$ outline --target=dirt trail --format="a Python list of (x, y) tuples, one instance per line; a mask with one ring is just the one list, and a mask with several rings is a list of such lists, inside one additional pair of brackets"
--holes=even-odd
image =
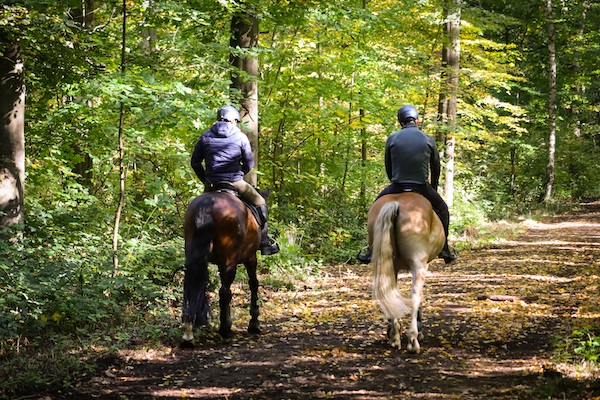
[[(568, 335), (574, 328), (593, 323), (600, 327), (600, 315), (597, 302), (600, 280), (600, 206), (598, 202), (582, 206), (580, 211), (552, 218), (542, 223), (528, 223), (526, 232), (518, 239), (489, 249), (463, 252), (457, 264), (448, 267), (438, 261), (431, 263), (424, 308), (425, 337), (420, 355), (413, 355), (389, 347), (385, 338), (385, 322), (378, 306), (371, 298), (370, 268), (363, 266), (344, 265), (326, 268), (321, 276), (306, 282), (301, 291), (275, 291), (261, 287), (263, 334), (255, 337), (246, 334), (248, 291), (240, 284), (234, 294), (234, 325), (237, 335), (234, 344), (221, 344), (213, 328), (201, 333), (193, 350), (172, 348), (125, 352), (119, 359), (107, 360), (106, 371), (60, 396), (73, 398), (158, 399), (189, 398), (218, 399), (471, 399), (533, 399), (552, 398), (585, 399), (600, 398), (600, 385), (591, 381), (574, 380), (551, 359), (552, 342), (557, 335)], [(408, 289), (409, 277), (405, 274), (401, 279), (403, 291)]]

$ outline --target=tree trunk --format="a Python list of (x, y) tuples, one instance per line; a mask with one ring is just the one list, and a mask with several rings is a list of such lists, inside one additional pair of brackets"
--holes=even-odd
[[(113, 230), (113, 276), (118, 269), (119, 262), (118, 251), (120, 221), (125, 199), (126, 168), (124, 162), (124, 138), (123, 138), (125, 110), (125, 106), (123, 100), (120, 103), (120, 115), (118, 129), (118, 150), (119, 154), (118, 158), (119, 172), (120, 170), (119, 181), (119, 200), (116, 212)], [(121, 72), (124, 76), (125, 70), (126, 40), (126, 21), (127, 13), (126, 0), (123, 0), (122, 7), (122, 39), (121, 62)]]
[(365, 115), (365, 111), (362, 107), (359, 111), (359, 113), (361, 124), (361, 166), (362, 172), (361, 176), (360, 197), (360, 202), (361, 206), (366, 206), (368, 203), (366, 197), (367, 183), (366, 179), (367, 173), (366, 174), (367, 156), (367, 139), (368, 135), (366, 129), (363, 124), (363, 122)]
[[(436, 142), (445, 144), (447, 133), (446, 124), (447, 126), (448, 90), (448, 46), (444, 40), (441, 55), (440, 82), (440, 89), (438, 103), (438, 113), (437, 117), (438, 127), (436, 134)], [(445, 159), (445, 147), (440, 146), (439, 150), (440, 154), (440, 159)], [(445, 14), (447, 15), (447, 11), (445, 8)]]
[[(149, 24), (147, 24), (141, 28), (141, 46), (148, 54), (152, 53), (156, 51), (157, 34), (155, 28)], [(145, 7), (144, 14), (144, 21), (151, 19), (155, 13), (155, 9), (154, 0), (147, 0), (143, 3)]]
[[(365, 112), (364, 108), (360, 107), (359, 112), (359, 117), (361, 124), (360, 136), (361, 140), (361, 167), (362, 171), (361, 176), (360, 195), (359, 197), (361, 206), (366, 206), (367, 202), (366, 197), (367, 183), (365, 179), (366, 175), (367, 153), (367, 134), (366, 129), (363, 124), (363, 121), (365, 116)], [(362, 9), (365, 10), (367, 9), (367, 0), (362, 0)], [(361, 40), (361, 45), (363, 42)]]
[(546, 171), (546, 184), (545, 193), (543, 201), (548, 202), (551, 198), (555, 174), (555, 160), (556, 138), (556, 109), (557, 87), (556, 89), (557, 77), (556, 50), (555, 41), (555, 28), (553, 20), (553, 11), (552, 0), (546, 0), (546, 9), (549, 59), (549, 92), (548, 109), (549, 131), (548, 154), (548, 161)]
[[(80, 178), (78, 180), (80, 183), (88, 187), (92, 187), (92, 172), (93, 162), (89, 152), (85, 150), (85, 146), (82, 146), (78, 143), (74, 143), (73, 147), (74, 153), (80, 156), (80, 160), (76, 162), (73, 168), (73, 172), (77, 174)], [(94, 27), (94, 0), (83, 0), (80, 8), (73, 9), (71, 13), (73, 20), (82, 25), (86, 30), (91, 31)], [(88, 99), (88, 107), (93, 107), (93, 102)], [(76, 98), (74, 101), (81, 103), (84, 101), (80, 98)], [(81, 141), (85, 140), (83, 137)]]
[(24, 222), (25, 217), (24, 208), (25, 151), (24, 138), (25, 89), (24, 82), (23, 61), (18, 43), (14, 43), (6, 48), (0, 59), (0, 113), (2, 120), (0, 127), (0, 238), (12, 241), (17, 240), (19, 235), (10, 232), (9, 228)]
[[(231, 89), (234, 96), (239, 93), (241, 109), (240, 113), (244, 127), (243, 129), (249, 138), (255, 161), (255, 168), (259, 170), (258, 147), (258, 86), (257, 82), (258, 70), (258, 57), (250, 55), (258, 46), (258, 18), (251, 10), (235, 14), (232, 19), (231, 30), (232, 35), (230, 45), (232, 49), (241, 48), (245, 54), (231, 53), (230, 62), (233, 67)], [(253, 171), (244, 178), (252, 185), (257, 186), (257, 173)]]
[(446, 164), (444, 194), (448, 207), (452, 207), (454, 190), (454, 170), (456, 121), (457, 109), (457, 100), (459, 81), (460, 57), (460, 35), (461, 13), (461, 0), (450, 0), (447, 10), (447, 32), (449, 44), (447, 51), (448, 73), (448, 87), (447, 106), (446, 110), (448, 130), (446, 140)]

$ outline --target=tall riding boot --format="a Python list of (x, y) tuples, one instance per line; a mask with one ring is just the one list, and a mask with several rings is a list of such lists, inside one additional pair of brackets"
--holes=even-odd
[(439, 210), (435, 210), (439, 217), (443, 225), (445, 234), (445, 243), (443, 248), (438, 257), (443, 258), (446, 264), (450, 264), (454, 262), (458, 258), (457, 254), (449, 249), (448, 241), (449, 227), (449, 214), (448, 210)]
[(268, 212), (267, 205), (265, 204), (257, 207), (257, 209), (262, 222), (261, 231), (261, 242), (260, 246), (261, 250), (261, 254), (266, 255), (271, 255), (276, 253), (280, 251), (278, 243), (268, 235)]
[(456, 252), (450, 250), (448, 244), (447, 239), (447, 237), (443, 248), (438, 257), (443, 258), (446, 264), (450, 264), (454, 262), (457, 258), (458, 260), (458, 254), (457, 256)]

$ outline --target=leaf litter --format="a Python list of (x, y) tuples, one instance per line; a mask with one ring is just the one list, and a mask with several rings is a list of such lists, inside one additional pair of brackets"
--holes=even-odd
[[(555, 398), (600, 399), (599, 375), (581, 377), (555, 360), (553, 349), (554, 340), (584, 326), (600, 327), (600, 310), (597, 302), (600, 280), (600, 202), (584, 205), (579, 212), (555, 216), (541, 222), (526, 221), (522, 236), (488, 248), (465, 251), (454, 265), (447, 266), (437, 260), (432, 263), (426, 284), (423, 310), (424, 336), (421, 353), (417, 355), (390, 348), (385, 337), (387, 324), (377, 304), (371, 297), (371, 271), (369, 266), (359, 265), (324, 266), (318, 276), (297, 285), (301, 290), (282, 290), (263, 286), (260, 291), (263, 334), (255, 336), (246, 333), (249, 292), (238, 287), (235, 291), (231, 310), (236, 334), (233, 344), (222, 343), (213, 325), (198, 331), (194, 349), (180, 349), (175, 342), (169, 349), (132, 350), (121, 353), (121, 364), (110, 369), (110, 375), (100, 374), (62, 393), (59, 397), (133, 399), (160, 398), (244, 399), (482, 399), (524, 399)], [(408, 295), (410, 276), (402, 273), (398, 278), (402, 290)], [(409, 321), (402, 320), (404, 329)]]

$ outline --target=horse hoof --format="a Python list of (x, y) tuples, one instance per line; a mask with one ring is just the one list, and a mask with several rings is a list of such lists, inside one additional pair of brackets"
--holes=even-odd
[(182, 349), (193, 349), (194, 347), (194, 345), (192, 341), (184, 340), (183, 339), (180, 343), (179, 347)]
[(419, 354), (420, 352), (420, 346), (418, 342), (414, 341), (413, 342), (409, 342), (407, 346), (407, 351), (412, 354)]
[(223, 332), (219, 331), (219, 333), (222, 339), (223, 343), (231, 343), (233, 340), (233, 333), (231, 330)]
[(249, 325), (248, 330), (249, 333), (252, 334), (258, 334), (262, 333), (260, 326), (256, 325)]

